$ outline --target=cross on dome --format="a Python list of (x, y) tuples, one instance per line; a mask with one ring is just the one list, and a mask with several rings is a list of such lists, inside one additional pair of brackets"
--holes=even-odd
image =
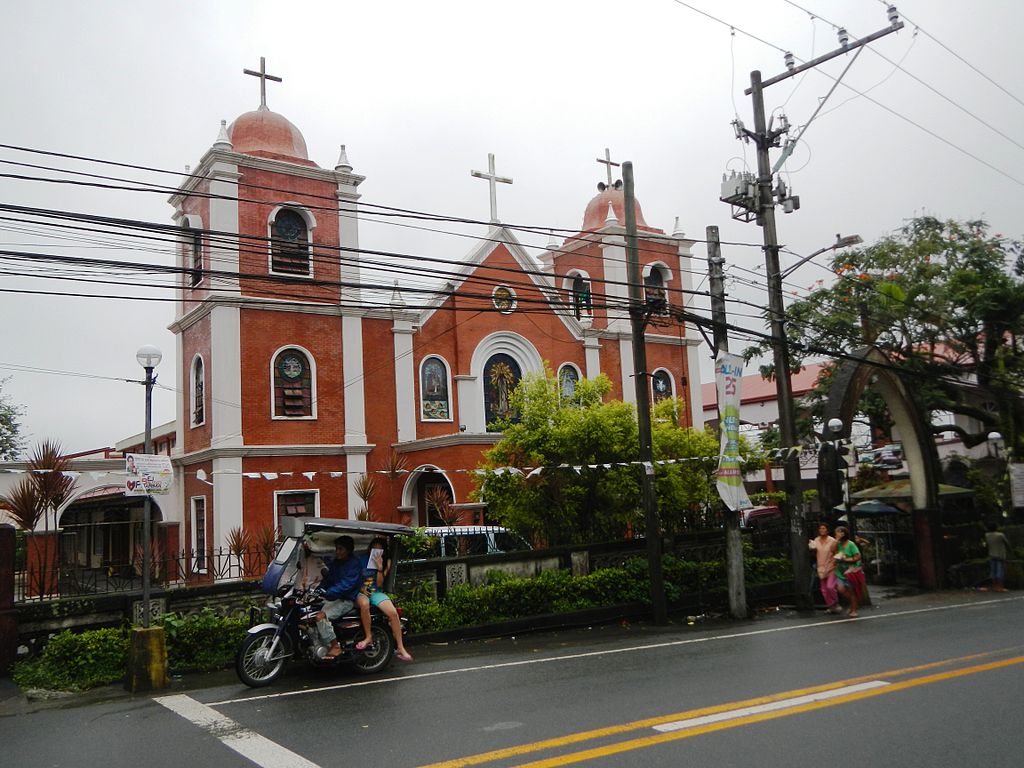
[(596, 162), (606, 165), (607, 181), (609, 187), (613, 186), (612, 174), (611, 167), (620, 167), (620, 163), (611, 161), (609, 148), (605, 148), (605, 159), (597, 158)]
[(490, 223), (496, 224), (500, 222), (497, 213), (496, 190), (496, 184), (500, 183), (513, 184), (513, 178), (496, 176), (494, 154), (489, 152), (488, 157), (488, 173), (471, 170), (471, 176), (488, 180), (490, 191)]
[(244, 69), (242, 73), (260, 78), (260, 90), (261, 102), (260, 106), (263, 110), (267, 108), (266, 99), (266, 81), (269, 80), (277, 82), (283, 82), (282, 78), (280, 77), (267, 74), (265, 70), (265, 57), (260, 56), (260, 67), (259, 71), (255, 71), (248, 69)]

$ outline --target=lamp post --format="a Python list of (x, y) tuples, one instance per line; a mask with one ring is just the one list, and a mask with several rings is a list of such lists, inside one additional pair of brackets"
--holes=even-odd
[(802, 258), (797, 262), (780, 273), (780, 280), (784, 280), (798, 268), (809, 261), (820, 255), (829, 251), (861, 244), (863, 241), (862, 237), (858, 234), (843, 236), (837, 233), (835, 243), (829, 246), (819, 249), (807, 256)]
[(837, 418), (832, 418), (827, 425), (829, 430), (834, 436), (834, 446), (837, 468), (836, 472), (840, 473), (843, 492), (843, 502), (848, 526), (853, 532), (853, 524), (850, 493), (848, 464), (843, 458), (842, 453), (839, 448), (839, 444), (844, 427), (843, 421)]
[[(145, 372), (145, 424), (143, 453), (149, 455), (152, 451), (152, 392), (156, 379), (153, 371), (162, 359), (162, 352), (154, 345), (144, 345), (137, 351), (136, 359)], [(144, 628), (149, 628), (151, 616), (150, 606), (151, 558), (151, 497), (148, 491), (144, 499), (143, 530), (142, 619)]]

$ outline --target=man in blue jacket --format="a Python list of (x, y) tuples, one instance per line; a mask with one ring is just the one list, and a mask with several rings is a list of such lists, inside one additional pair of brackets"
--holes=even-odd
[(326, 568), (327, 572), (320, 585), (325, 597), (325, 602), (321, 611), (318, 615), (318, 630), (325, 643), (331, 644), (326, 658), (335, 658), (341, 654), (341, 649), (331, 622), (352, 609), (362, 581), (362, 570), (359, 560), (353, 557), (354, 541), (351, 536), (340, 536), (335, 543), (335, 557)]

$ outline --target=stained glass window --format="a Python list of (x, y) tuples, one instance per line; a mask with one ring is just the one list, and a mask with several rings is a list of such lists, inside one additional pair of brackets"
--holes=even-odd
[(278, 354), (274, 362), (274, 415), (278, 417), (312, 417), (312, 380), (309, 362), (304, 353), (296, 349), (286, 349)]
[(570, 401), (575, 397), (576, 387), (580, 378), (579, 373), (574, 366), (567, 364), (560, 368), (558, 377), (560, 394), (560, 398), (563, 402)]
[(310, 254), (308, 230), (305, 220), (298, 212), (292, 209), (284, 208), (279, 211), (275, 217), (272, 228), (271, 253), (271, 270), (280, 273), (303, 275), (310, 275)]
[(425, 420), (451, 420), (451, 412), (448, 382), (447, 367), (441, 358), (434, 356), (428, 358), (422, 363), (421, 374), (421, 418)]
[(485, 418), (488, 431), (495, 431), (493, 426), (497, 421), (512, 418), (511, 394), (522, 378), (521, 367), (509, 354), (500, 353), (491, 356), (484, 367), (484, 396)]
[(652, 398), (654, 402), (657, 402), (673, 396), (672, 380), (670, 374), (664, 370), (658, 370), (652, 376)]

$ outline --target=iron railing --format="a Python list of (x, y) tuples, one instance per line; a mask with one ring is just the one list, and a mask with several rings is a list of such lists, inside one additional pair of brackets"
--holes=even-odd
[[(14, 571), (14, 602), (39, 601), (70, 597), (136, 592), (142, 590), (142, 566), (139, 557), (130, 562), (107, 562), (95, 568), (72, 562), (37, 563)], [(160, 554), (153, 558), (151, 576), (154, 587), (168, 589), (197, 586), (222, 582), (261, 579), (274, 553), (258, 548), (236, 551), (225, 548), (213, 548), (202, 551), (185, 550), (173, 555)]]

